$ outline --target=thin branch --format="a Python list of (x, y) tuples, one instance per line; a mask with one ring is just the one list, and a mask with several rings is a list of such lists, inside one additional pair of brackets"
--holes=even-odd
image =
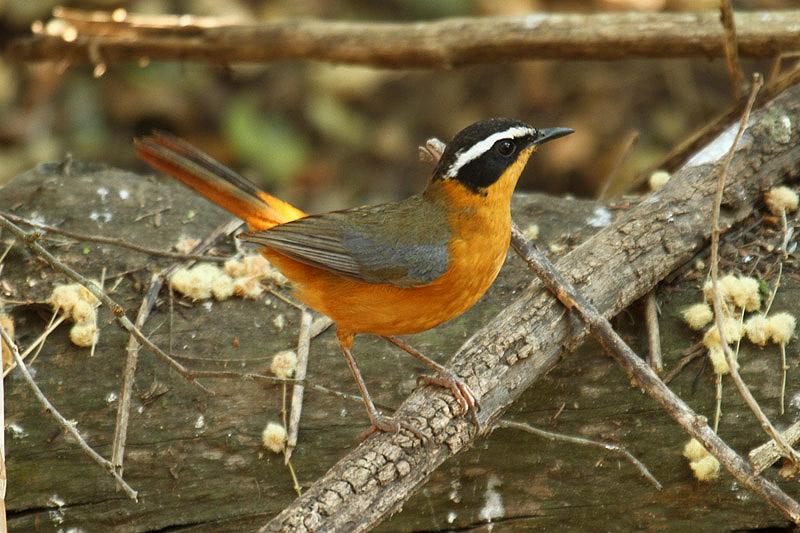
[[(123, 373), (112, 446), (112, 463), (116, 471), (121, 475), (123, 474), (123, 461), (126, 442), (132, 392), (140, 345), (134, 336), (130, 335), (126, 349), (126, 358)], [(154, 304), (158, 290), (152, 291), (153, 287), (160, 289), (159, 274), (153, 274), (148, 290), (140, 305), (134, 325), (141, 330), (144, 325)]]
[(720, 17), (724, 30), (724, 47), (726, 62), (735, 100), (739, 100), (742, 96), (742, 85), (744, 80), (739, 59), (737, 34), (735, 25), (733, 9), (730, 0), (721, 0), (720, 5)]
[(658, 319), (658, 308), (655, 296), (655, 289), (645, 297), (645, 315), (649, 349), (649, 361), (650, 365), (656, 373), (660, 375), (663, 371), (663, 360), (662, 356), (660, 330)]
[[(760, 473), (778, 460), (782, 456), (782, 452), (774, 440), (771, 439), (749, 452), (748, 458), (756, 473)], [(800, 438), (800, 421), (796, 421), (781, 433), (782, 439), (793, 446)]]
[(222, 262), (227, 261), (231, 257), (221, 256), (209, 256), (193, 254), (187, 254), (171, 252), (142, 246), (131, 243), (121, 238), (113, 238), (98, 236), (87, 235), (62, 229), (49, 225), (33, 221), (4, 212), (0, 212), (0, 215), (13, 222), (43, 230), (49, 233), (62, 235), (83, 242), (93, 242), (112, 245), (126, 248), (153, 256), (182, 260), (196, 260), (214, 262)]
[(697, 358), (705, 354), (705, 349), (701, 342), (699, 342), (682, 351), (683, 358), (663, 377), (663, 381), (668, 384), (682, 371), (684, 367)]
[(595, 196), (599, 200), (606, 200), (608, 197), (608, 193), (618, 176), (623, 163), (631, 152), (634, 145), (640, 136), (640, 131), (635, 129), (626, 136), (620, 144), (620, 148), (613, 168), (603, 180), (600, 187)]
[[(33, 35), (12, 40), (5, 53), (16, 60), (53, 60), (71, 64), (104, 65), (145, 60), (191, 60), (222, 64), (287, 60), (308, 60), (397, 68), (450, 68), (475, 64), (540, 59), (621, 59), (641, 57), (725, 57), (724, 32), (715, 13), (625, 13), (573, 14), (533, 13), (523, 16), (452, 18), (429, 22), (388, 23), (289, 19), (254, 25), (232, 24), (222, 19), (172, 15), (138, 15), (121, 12), (86, 12), (62, 8), (54, 10), (55, 18), (64, 22), (54, 34), (47, 33), (51, 25), (35, 23)], [(767, 10), (734, 14), (741, 56), (768, 58), (800, 48), (800, 34), (795, 30), (800, 22), (800, 11), (782, 11), (779, 16)]]
[(9, 346), (20, 371), (37, 398), (42, 404), (46, 412), (52, 415), (61, 426), (74, 438), (85, 453), (104, 468), (118, 483), (132, 500), (138, 501), (137, 491), (130, 487), (127, 483), (115, 470), (111, 462), (104, 458), (89, 445), (75, 428), (75, 424), (66, 420), (41, 391), (31, 375), (21, 357), (17, 347), (4, 328), (0, 324), (0, 336)]
[(16, 238), (33, 252), (43, 258), (55, 269), (61, 272), (82, 285), (109, 309), (125, 329), (135, 336), (138, 341), (150, 350), (170, 367), (203, 392), (209, 392), (205, 387), (196, 381), (185, 367), (167, 354), (143, 335), (141, 331), (129, 320), (125, 314), (124, 308), (115, 302), (92, 282), (87, 279), (71, 268), (61, 262), (40, 245), (37, 241), (41, 234), (37, 232), (29, 234), (24, 231), (0, 214), (0, 226), (11, 232)]
[(650, 472), (646, 466), (623, 447), (620, 445), (552, 432), (537, 428), (528, 424), (504, 420), (500, 420), (496, 426), (503, 428), (516, 429), (542, 437), (552, 441), (564, 442), (594, 447), (602, 449), (620, 455), (625, 459), (632, 463), (645, 479), (653, 485), (659, 492), (663, 488), (661, 484)]
[[(305, 308), (301, 310), (301, 319), (298, 338), (297, 357), (297, 361), (295, 375), (296, 379), (301, 381), (305, 380), (308, 363), (308, 359), (310, 344), (312, 333), (313, 316), (309, 310)], [(291, 409), (288, 426), (288, 431), (287, 442), (285, 452), (285, 463), (289, 463), (293, 450), (297, 444), (298, 433), (304, 393), (304, 388), (302, 384), (295, 383), (292, 394), (291, 405)]]
[[(132, 332), (126, 348), (126, 357), (117, 412), (112, 450), (112, 462), (119, 473), (123, 472), (122, 468), (126, 443), (131, 398), (140, 345), (137, 336)], [(165, 280), (169, 278), (173, 272), (179, 268), (181, 264), (174, 264), (151, 276), (150, 284), (141, 304), (136, 319), (135, 326), (140, 332), (150, 314)], [(223, 235), (229, 235), (242, 224), (237, 218), (226, 222), (216, 228), (198, 244), (194, 248), (190, 257), (195, 258), (205, 258), (199, 254), (207, 249)]]
[(750, 113), (759, 89), (763, 83), (761, 76), (755, 73), (753, 83), (753, 87), (742, 117), (738, 130), (730, 148), (724, 160), (718, 176), (715, 200), (712, 217), (711, 247), (710, 254), (712, 289), (712, 301), (715, 317), (716, 325), (731, 376), (740, 394), (756, 417), (764, 431), (775, 440), (787, 459), (793, 462), (796, 468), (800, 468), (800, 455), (789, 445), (783, 440), (759, 405), (740, 375), (732, 352), (726, 341), (723, 323), (723, 313), (722, 304), (718, 290), (718, 254), (720, 229), (719, 224), (720, 212), (727, 174), (738, 144), (748, 124)]
[[(360, 395), (347, 393), (310, 382), (307, 379), (301, 380), (294, 378), (281, 378), (270, 375), (255, 373), (241, 373), (233, 371), (212, 371), (199, 370), (191, 372), (196, 379), (226, 379), (249, 380), (266, 383), (277, 384), (282, 384), (301, 385), (306, 389), (315, 391), (330, 396), (358, 403), (363, 405), (363, 399)], [(391, 413), (396, 408), (375, 401), (376, 407)]]
[(618, 335), (609, 322), (566, 281), (544, 255), (533, 247), (515, 225), (512, 231), (512, 246), (544, 284), (569, 309), (576, 312), (592, 334), (637, 383), (677, 421), (690, 435), (696, 439), (740, 482), (780, 511), (795, 523), (800, 524), (800, 505), (773, 483), (755, 474), (751, 466), (732, 449), (709, 427), (705, 418), (698, 415), (679, 397), (667, 387), (664, 383)]

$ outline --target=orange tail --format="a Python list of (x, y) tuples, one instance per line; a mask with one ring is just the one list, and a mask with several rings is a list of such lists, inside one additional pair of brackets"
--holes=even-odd
[(152, 136), (134, 139), (138, 157), (155, 168), (169, 174), (223, 208), (244, 220), (253, 231), (265, 229), (306, 216), (304, 212), (285, 202), (260, 190), (240, 175), (185, 141), (162, 132), (155, 132)]

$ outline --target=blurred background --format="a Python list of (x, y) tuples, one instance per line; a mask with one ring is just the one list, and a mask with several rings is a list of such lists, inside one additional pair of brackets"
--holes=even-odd
[[(261, 65), (212, 66), (192, 63), (152, 62), (146, 65), (110, 65), (103, 75), (95, 78), (91, 67), (68, 67), (56, 64), (19, 64), (0, 56), (0, 184), (41, 162), (60, 160), (68, 153), (79, 159), (150, 173), (147, 167), (135, 159), (131, 138), (159, 127), (184, 137), (274, 193), (311, 212), (393, 200), (423, 188), (431, 168), (418, 161), (417, 146), (433, 135), (446, 141), (467, 124), (491, 116), (512, 116), (541, 127), (564, 126), (577, 130), (567, 141), (546, 145), (529, 166), (519, 188), (592, 198), (613, 174), (615, 190), (657, 162), (673, 145), (734, 102), (724, 60), (534, 61), (446, 70), (381, 70), (314, 63), (284, 62)], [(443, 17), (512, 14), (540, 11), (583, 12), (634, 10), (649, 11), (716, 10), (717, 0), (439, 0), (375, 1), (369, 0), (227, 0), (158, 0), (73, 2), (0, 0), (0, 46), (29, 31), (34, 20), (47, 21), (54, 5), (110, 11), (122, 7), (130, 13), (186, 13), (233, 18), (249, 23), (288, 17), (389, 21), (430, 20)], [(797, 0), (734, 1), (736, 10), (797, 8)], [(770, 64), (743, 60), (746, 78), (754, 69), (767, 74)], [(631, 150), (625, 148), (636, 131), (639, 135)]]

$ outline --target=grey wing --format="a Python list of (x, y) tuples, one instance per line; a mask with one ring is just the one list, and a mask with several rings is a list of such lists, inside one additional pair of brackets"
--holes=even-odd
[(425, 235), (426, 242), (417, 242), (405, 235), (395, 235), (387, 225), (379, 209), (361, 208), (306, 217), (262, 231), (239, 235), (243, 240), (263, 245), (294, 259), (335, 273), (346, 278), (368, 283), (385, 284), (408, 288), (429, 284), (447, 271), (447, 232), (433, 231), (433, 235)]

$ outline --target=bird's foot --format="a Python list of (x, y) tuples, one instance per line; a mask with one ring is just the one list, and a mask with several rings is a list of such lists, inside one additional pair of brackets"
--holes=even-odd
[(418, 376), (418, 382), (440, 386), (449, 389), (459, 404), (461, 409), (458, 415), (462, 416), (469, 412), (472, 420), (478, 428), (479, 433), (481, 428), (476, 413), (480, 410), (480, 406), (474, 393), (467, 383), (458, 376), (446, 369), (442, 368), (441, 370), (437, 369), (440, 377), (422, 376)]

